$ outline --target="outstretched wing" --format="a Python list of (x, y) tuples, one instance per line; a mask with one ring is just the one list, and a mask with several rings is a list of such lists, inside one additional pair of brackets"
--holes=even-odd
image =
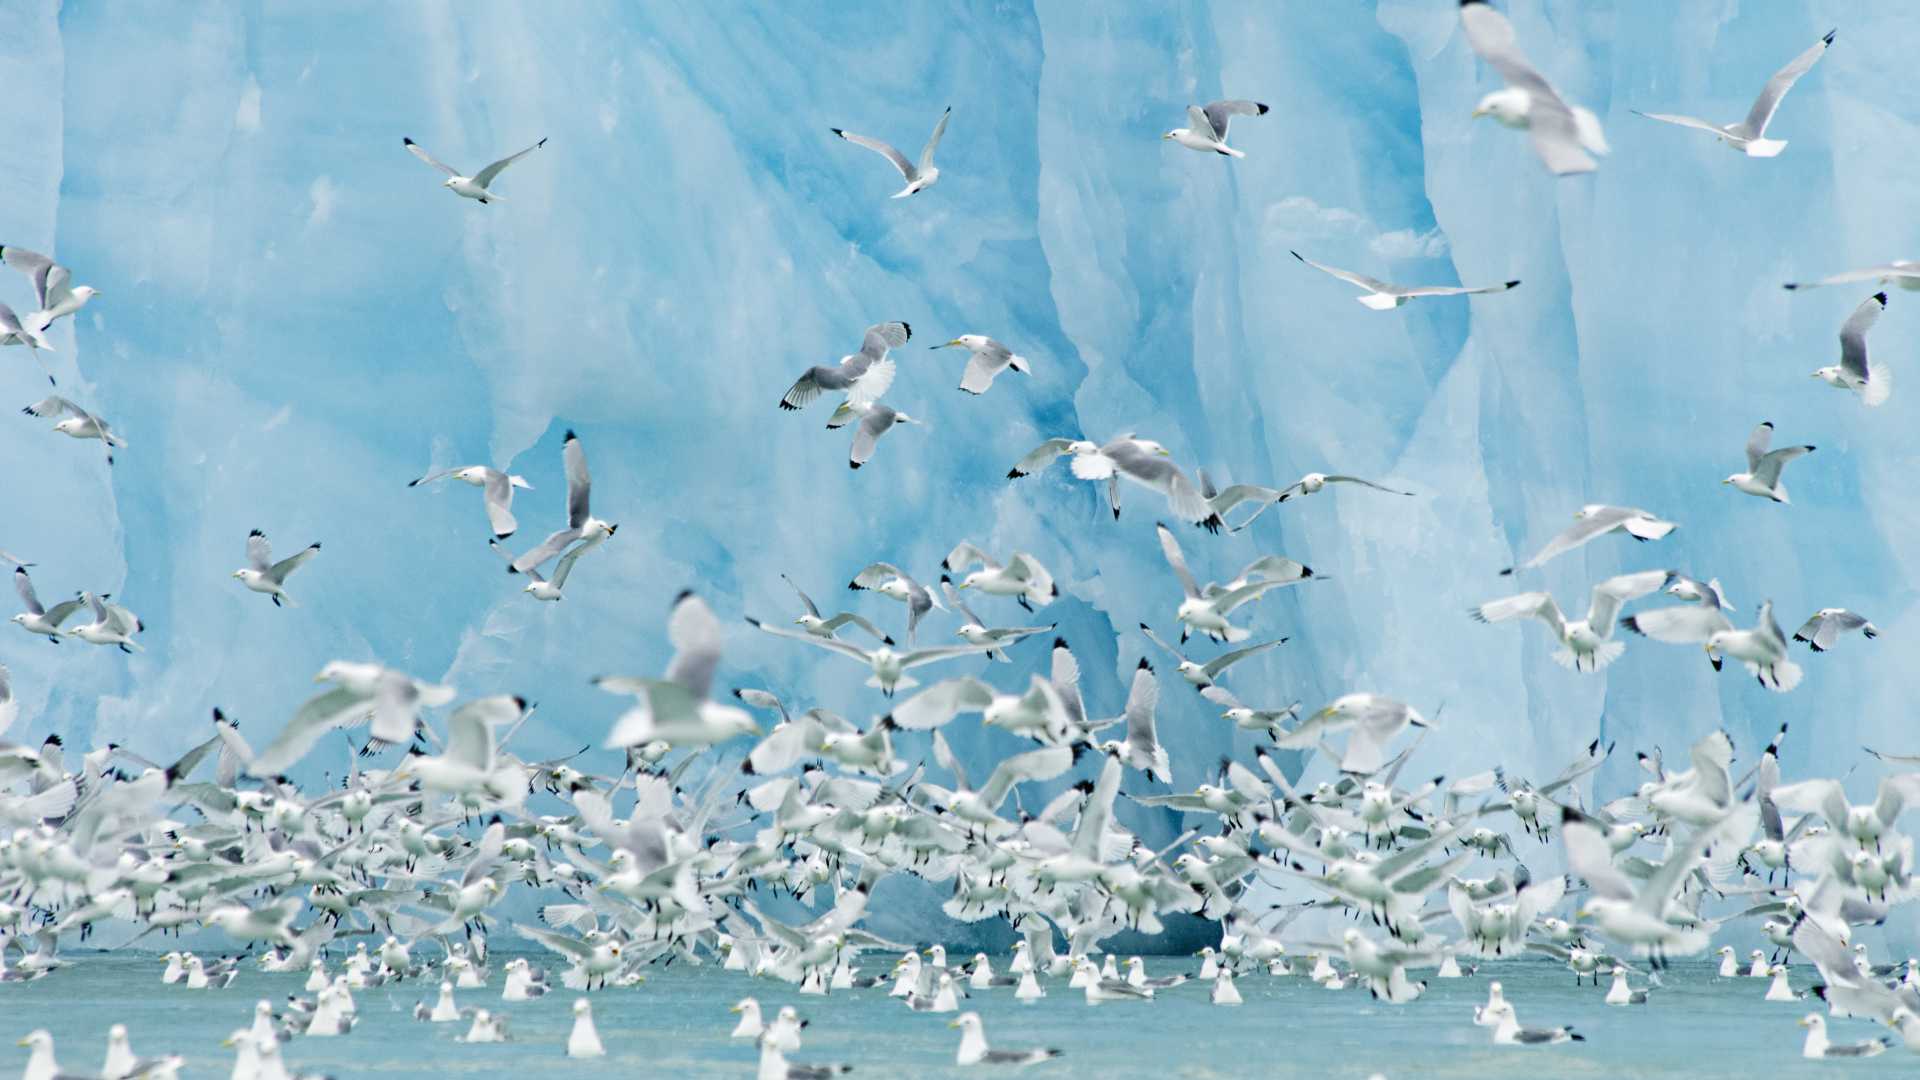
[(1235, 115), (1255, 116), (1264, 114), (1269, 111), (1267, 105), (1249, 100), (1240, 99), (1216, 101), (1207, 105), (1203, 111), (1204, 116), (1211, 128), (1216, 139), (1224, 141), (1227, 135), (1231, 117)]
[(896, 149), (883, 141), (866, 136), (847, 132), (842, 129), (834, 128), (832, 133), (847, 141), (881, 154), (910, 182), (916, 178), (917, 172), (914, 166)]
[(1075, 440), (1064, 438), (1050, 438), (1021, 458), (1009, 471), (1007, 475), (1009, 479), (1020, 478), (1046, 467), (1059, 457), (1067, 453)]
[(1770, 446), (1773, 433), (1773, 423), (1764, 421), (1754, 429), (1750, 436), (1745, 449), (1747, 464), (1750, 472), (1757, 471)]
[(936, 125), (923, 149), (918, 166), (919, 171), (923, 172), (931, 168), (936, 149), (946, 130), (952, 109), (949, 105)]
[(546, 138), (542, 138), (538, 142), (523, 150), (489, 164), (473, 177), (474, 183), (483, 188), (487, 187), (504, 169), (515, 162), (545, 145)]
[(1185, 596), (1190, 599), (1199, 599), (1202, 595), (1186, 563), (1182, 550), (1170, 530), (1163, 524), (1157, 524), (1156, 529), (1164, 557), (1181, 583)]
[(1565, 617), (1557, 603), (1550, 594), (1543, 592), (1528, 592), (1483, 603), (1470, 610), (1470, 615), (1478, 621), (1486, 623), (1496, 623), (1518, 618), (1539, 618), (1553, 628), (1556, 634), (1565, 636)]
[(283, 584), (291, 573), (320, 552), (321, 544), (316, 542), (292, 556), (272, 565), (266, 572), (266, 576), (275, 582)]
[(1837, 31), (1829, 31), (1826, 35), (1775, 73), (1769, 80), (1753, 104), (1743, 126), (1753, 138), (1760, 138), (1784, 96), (1822, 57), (1833, 41)]
[(1875, 324), (1887, 306), (1887, 293), (1879, 292), (1862, 302), (1847, 319), (1840, 330), (1841, 366), (1845, 372), (1862, 381), (1869, 380), (1869, 361), (1865, 335)]
[(263, 533), (257, 529), (250, 532), (246, 544), (246, 554), (251, 568), (262, 573), (269, 572), (272, 564), (270, 543)]
[(451, 176), (459, 176), (457, 170), (436, 159), (422, 147), (408, 137), (403, 137), (403, 142), (410, 153), (427, 164)]
[(1373, 292), (1392, 292), (1395, 288), (1388, 283), (1359, 273), (1324, 265), (1290, 250), (1294, 257), (1307, 265), (1339, 279)]

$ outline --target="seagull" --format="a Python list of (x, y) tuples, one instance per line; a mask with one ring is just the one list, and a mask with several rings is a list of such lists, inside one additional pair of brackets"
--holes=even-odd
[(604, 691), (634, 695), (640, 701), (616, 722), (604, 743), (607, 748), (638, 746), (660, 739), (676, 745), (705, 746), (744, 734), (758, 735), (760, 730), (746, 710), (710, 699), (712, 679), (721, 657), (724, 636), (720, 624), (705, 601), (688, 589), (676, 597), (668, 619), (668, 637), (676, 652), (660, 679), (604, 675), (593, 682)]
[(1880, 1037), (1856, 1043), (1846, 1044), (1832, 1043), (1828, 1038), (1825, 1018), (1818, 1013), (1808, 1013), (1798, 1022), (1799, 1026), (1809, 1029), (1803, 1045), (1801, 1057), (1809, 1059), (1842, 1058), (1860, 1058), (1877, 1056), (1892, 1045), (1891, 1039)]
[[(573, 547), (560, 557), (550, 578), (545, 577), (536, 569), (529, 568), (525, 573), (529, 580), (522, 590), (539, 601), (557, 602), (563, 598), (562, 590), (575, 565), (581, 556), (591, 549), (591, 545), (581, 544)], [(519, 558), (496, 539), (490, 539), (488, 547), (504, 558), (510, 567)]]
[(1510, 21), (1484, 0), (1463, 0), (1458, 13), (1470, 47), (1503, 77), (1507, 88), (1484, 95), (1473, 113), (1473, 117), (1490, 116), (1505, 126), (1529, 130), (1536, 153), (1555, 175), (1592, 172), (1598, 167), (1590, 155), (1610, 152), (1598, 119), (1590, 110), (1568, 103), (1519, 51)]
[(1822, 608), (1811, 617), (1793, 634), (1793, 640), (1806, 643), (1815, 652), (1825, 651), (1832, 648), (1842, 634), (1859, 629), (1868, 640), (1878, 637), (1878, 629), (1864, 617), (1842, 608)]
[(30, 633), (46, 636), (54, 644), (59, 644), (60, 638), (70, 632), (61, 629), (61, 624), (76, 611), (87, 605), (83, 599), (66, 600), (49, 608), (43, 607), (37, 596), (25, 566), (18, 565), (13, 574), (15, 587), (27, 611), (14, 615), (11, 620)]
[(531, 490), (531, 485), (521, 476), (507, 474), (487, 466), (473, 465), (453, 468), (430, 474), (408, 482), (408, 487), (416, 487), (448, 479), (454, 479), (482, 489), (485, 509), (495, 538), (503, 540), (511, 536), (518, 528), (517, 521), (511, 511), (514, 488)]
[(1749, 472), (1730, 475), (1723, 482), (1746, 494), (1768, 498), (1777, 503), (1785, 504), (1790, 501), (1781, 480), (1781, 472), (1787, 463), (1816, 449), (1813, 445), (1792, 446), (1769, 451), (1775, 425), (1769, 421), (1759, 424), (1750, 436), (1745, 450)]
[(16, 246), (0, 244), (0, 261), (27, 276), (34, 287), (38, 309), (21, 321), (30, 332), (42, 332), (59, 318), (74, 314), (100, 292), (91, 286), (71, 286), (71, 272), (45, 255)]
[(1640, 1005), (1648, 1003), (1651, 992), (1648, 988), (1634, 989), (1628, 985), (1628, 970), (1625, 966), (1617, 964), (1612, 969), (1612, 983), (1604, 999), (1605, 1004), (1612, 1006)]
[(1831, 386), (1856, 392), (1867, 407), (1876, 407), (1886, 402), (1892, 393), (1891, 370), (1884, 363), (1870, 363), (1866, 335), (1876, 323), (1887, 304), (1888, 296), (1884, 291), (1875, 294), (1859, 305), (1842, 326), (1840, 334), (1841, 350), (1841, 364), (1818, 368), (1811, 374)]
[(90, 608), (94, 621), (74, 628), (70, 634), (92, 644), (117, 646), (124, 652), (141, 651), (141, 647), (131, 639), (133, 634), (144, 630), (144, 624), (129, 610), (119, 605), (107, 603), (107, 597), (84, 592), (78, 598)]
[(563, 459), (568, 488), (568, 527), (550, 534), (538, 547), (524, 553), (508, 565), (509, 573), (523, 573), (536, 568), (560, 554), (577, 541), (584, 550), (601, 544), (618, 530), (618, 525), (593, 517), (590, 512), (591, 480), (586, 456), (576, 433), (569, 428), (563, 440)]
[(801, 409), (826, 391), (846, 392), (849, 405), (870, 403), (882, 397), (895, 378), (895, 365), (888, 355), (891, 349), (904, 346), (911, 337), (911, 325), (901, 321), (874, 324), (865, 331), (860, 352), (843, 357), (835, 366), (816, 366), (805, 371), (785, 393), (779, 403), (781, 409), (791, 411)]
[(890, 646), (882, 645), (869, 651), (840, 640), (789, 631), (768, 625), (748, 615), (746, 621), (756, 628), (775, 636), (788, 638), (824, 648), (869, 666), (872, 674), (866, 685), (879, 688), (890, 698), (898, 689), (916, 687), (919, 682), (904, 673), (911, 668), (955, 657), (987, 653), (996, 647), (991, 645), (942, 646), (897, 652)]
[(36, 362), (40, 362), (50, 384), (56, 384), (55, 379), (38, 356), (39, 351), (55, 351), (40, 332), (23, 326), (17, 314), (6, 304), (0, 302), (0, 346), (19, 345), (24, 344), (35, 353)]
[[(955, 589), (950, 576), (943, 574), (941, 580), (942, 591), (949, 605), (967, 621), (955, 631), (957, 635), (970, 644), (990, 646), (989, 659), (1000, 662), (1011, 662), (1003, 646), (1014, 644), (1025, 637), (1055, 629), (1055, 625), (1024, 627), (991, 628), (966, 605)], [(885, 643), (893, 644), (890, 639)]]
[(264, 533), (257, 529), (249, 533), (247, 544), (248, 567), (234, 571), (232, 576), (250, 590), (270, 595), (275, 606), (294, 603), (284, 590), (284, 584), (289, 575), (321, 552), (321, 544), (317, 541), (293, 555), (276, 563), (272, 561), (271, 546)]
[(1225, 653), (1204, 664), (1189, 660), (1179, 651), (1158, 637), (1146, 623), (1140, 623), (1139, 628), (1149, 640), (1176, 659), (1178, 675), (1201, 691), (1213, 686), (1215, 681), (1226, 668), (1251, 656), (1286, 643), (1288, 638), (1279, 638)]
[(1311, 570), (1301, 565), (1296, 573), (1271, 576), (1259, 572), (1265, 568), (1255, 563), (1255, 576), (1243, 575), (1242, 579), (1222, 586), (1211, 582), (1204, 591), (1193, 578), (1177, 540), (1165, 524), (1156, 524), (1156, 530), (1164, 557), (1181, 585), (1184, 595), (1175, 615), (1181, 626), (1181, 642), (1185, 644), (1190, 630), (1199, 632), (1216, 641), (1238, 643), (1252, 637), (1250, 630), (1230, 624), (1229, 619), (1235, 610), (1273, 590), (1311, 578)]
[(925, 425), (921, 421), (904, 412), (878, 402), (850, 402), (841, 407), (861, 417), (850, 449), (849, 462), (850, 469), (858, 470), (871, 459), (879, 438), (898, 424)]
[(1519, 1045), (1548, 1045), (1576, 1041), (1585, 1041), (1585, 1037), (1566, 1026), (1551, 1028), (1523, 1028), (1519, 1025), (1511, 1003), (1504, 1000), (1481, 1011), (1495, 1028), (1491, 1040), (1496, 1044)]
[[(1485, 294), (1503, 292), (1518, 286), (1521, 282), (1517, 279), (1498, 285), (1478, 287), (1428, 286), (1402, 286), (1393, 284), (1355, 272), (1328, 266), (1302, 256), (1296, 251), (1289, 251), (1294, 257), (1309, 266), (1367, 291), (1365, 295), (1354, 298), (1360, 303), (1373, 310), (1392, 310), (1416, 298)], [(1327, 477), (1327, 479), (1355, 479), (1347, 477)]]
[(1803, 678), (1803, 670), (1788, 658), (1788, 643), (1774, 618), (1772, 600), (1760, 605), (1755, 627), (1749, 630), (1724, 629), (1713, 632), (1704, 643), (1704, 647), (1716, 670), (1720, 669), (1723, 656), (1739, 660), (1764, 688), (1783, 693), (1793, 690)]
[(908, 644), (913, 644), (919, 622), (931, 610), (944, 607), (925, 587), (890, 563), (876, 562), (863, 569), (849, 582), (848, 589), (855, 591), (873, 591), (906, 604), (908, 608)]
[(1270, 738), (1277, 739), (1285, 732), (1284, 723), (1298, 719), (1300, 703), (1295, 702), (1279, 710), (1255, 709), (1244, 704), (1228, 690), (1215, 684), (1199, 688), (1202, 697), (1223, 708), (1222, 718), (1231, 721), (1242, 730), (1267, 733)]
[(1249, 116), (1264, 115), (1270, 111), (1266, 104), (1243, 99), (1217, 101), (1204, 106), (1187, 106), (1189, 127), (1172, 129), (1163, 135), (1163, 139), (1171, 140), (1184, 147), (1203, 152), (1214, 152), (1228, 157), (1245, 158), (1245, 154), (1237, 149), (1226, 145), (1230, 121), (1234, 115)]
[(974, 395), (984, 394), (1001, 371), (1009, 368), (1023, 374), (1032, 374), (1027, 359), (1013, 353), (1008, 347), (984, 335), (966, 334), (932, 348), (936, 350), (954, 347), (966, 348), (970, 355), (959, 386), (961, 390)]
[(1500, 571), (1503, 576), (1511, 575), (1521, 569), (1535, 569), (1558, 556), (1582, 546), (1600, 536), (1618, 529), (1643, 542), (1662, 539), (1676, 527), (1675, 523), (1660, 519), (1645, 510), (1596, 504), (1588, 504), (1575, 513), (1576, 524), (1557, 535), (1525, 562)]
[(969, 1010), (948, 1024), (950, 1028), (959, 1028), (962, 1032), (961, 1042), (956, 1055), (956, 1064), (963, 1066), (981, 1065), (1023, 1067), (1044, 1062), (1062, 1056), (1063, 1051), (1056, 1049), (998, 1050), (990, 1048), (985, 1037), (982, 1019), (978, 1013)]
[(964, 590), (972, 588), (989, 595), (1016, 597), (1024, 609), (1032, 611), (1035, 605), (1044, 606), (1057, 597), (1058, 591), (1051, 574), (1034, 556), (1024, 552), (1015, 552), (1004, 566), (970, 542), (962, 541), (942, 560), (943, 569), (961, 573), (977, 563), (983, 568), (964, 575), (957, 588)]
[(1303, 496), (1318, 494), (1328, 483), (1353, 483), (1391, 494), (1411, 497), (1415, 493), (1389, 488), (1369, 480), (1353, 476), (1337, 474), (1316, 473), (1307, 473), (1299, 480), (1283, 489), (1278, 500), (1283, 502), (1297, 494)]
[(422, 710), (451, 703), (455, 695), (453, 688), (424, 683), (375, 663), (358, 663), (336, 660), (325, 665), (313, 681), (336, 683), (335, 687), (305, 702), (272, 742), (248, 763), (248, 772), (255, 777), (270, 777), (283, 773), (306, 754), (327, 731), (371, 722), (370, 738), (385, 745), (406, 743), (414, 737)]
[(1838, 31), (1830, 31), (1818, 41), (1779, 70), (1769, 79), (1744, 120), (1722, 126), (1690, 116), (1634, 112), (1646, 118), (1712, 133), (1732, 149), (1756, 158), (1769, 158), (1779, 155), (1787, 145), (1786, 140), (1771, 140), (1764, 137), (1766, 128), (1785, 95), (1823, 57)]
[(521, 158), (544, 146), (547, 140), (543, 138), (532, 146), (488, 165), (472, 177), (462, 176), (453, 168), (437, 160), (409, 137), (403, 137), (403, 142), (410, 153), (429, 165), (449, 175), (442, 185), (461, 197), (475, 200), (485, 205), (503, 198), (489, 189), (490, 185), (504, 169)]
[(1431, 728), (1433, 723), (1404, 702), (1369, 692), (1355, 692), (1338, 698), (1307, 718), (1275, 742), (1284, 749), (1303, 749), (1315, 746), (1328, 734), (1351, 729), (1351, 734), (1340, 762), (1341, 772), (1372, 773), (1386, 762), (1385, 745), (1409, 726)]
[(577, 999), (572, 1008), (574, 1022), (566, 1043), (566, 1055), (571, 1058), (603, 1057), (606, 1053), (600, 1039), (593, 1019), (590, 1001), (583, 997)]
[(1157, 739), (1155, 716), (1159, 694), (1154, 670), (1147, 660), (1142, 657), (1135, 670), (1122, 716), (1126, 724), (1125, 739), (1100, 744), (1097, 748), (1152, 779), (1165, 783), (1171, 783), (1170, 759), (1167, 750)]
[(794, 621), (807, 633), (820, 637), (833, 637), (842, 626), (853, 625), (884, 644), (894, 644), (893, 639), (879, 630), (871, 621), (855, 613), (841, 612), (830, 618), (823, 618), (819, 609), (808, 595), (786, 574), (780, 575), (799, 597), (806, 611)]
[(21, 410), (28, 415), (42, 418), (66, 416), (54, 424), (53, 430), (76, 439), (97, 439), (103, 442), (107, 452), (107, 463), (112, 466), (114, 447), (125, 448), (127, 442), (114, 432), (106, 421), (82, 408), (69, 399), (59, 395), (51, 395)]
[[(504, 695), (468, 701), (453, 712), (447, 720), (448, 735), (442, 755), (410, 754), (392, 774), (395, 779), (416, 780), (423, 789), (458, 798), (475, 798), (513, 806), (526, 796), (526, 771), (515, 760), (499, 755), (495, 730), (515, 724), (528, 711), (526, 699)], [(475, 862), (468, 864), (469, 873), (483, 864)], [(462, 885), (473, 886), (481, 880), (478, 876)]]
[(1007, 473), (1010, 479), (1020, 478), (1048, 465), (1059, 456), (1071, 455), (1073, 476), (1088, 481), (1107, 480), (1110, 507), (1116, 520), (1120, 516), (1119, 482), (1122, 478), (1164, 494), (1175, 517), (1217, 533), (1223, 524), (1219, 516), (1185, 473), (1165, 459), (1170, 453), (1161, 443), (1126, 435), (1099, 447), (1087, 440), (1051, 439), (1027, 454)]
[(1611, 577), (1593, 586), (1589, 612), (1584, 620), (1569, 621), (1551, 595), (1545, 592), (1528, 592), (1481, 604), (1470, 610), (1471, 617), (1486, 624), (1524, 617), (1538, 618), (1549, 625), (1564, 648), (1552, 655), (1556, 662), (1575, 671), (1591, 673), (1609, 665), (1624, 652), (1625, 644), (1611, 639), (1616, 617), (1622, 605), (1659, 590), (1669, 578), (1668, 570), (1651, 570)]
[(913, 195), (933, 185), (939, 179), (940, 171), (933, 163), (934, 154), (945, 132), (952, 110), (950, 105), (943, 113), (923, 149), (917, 166), (906, 158), (902, 153), (886, 142), (867, 136), (850, 133), (840, 128), (831, 129), (835, 135), (847, 141), (881, 154), (900, 172), (908, 186), (890, 197), (897, 199)]

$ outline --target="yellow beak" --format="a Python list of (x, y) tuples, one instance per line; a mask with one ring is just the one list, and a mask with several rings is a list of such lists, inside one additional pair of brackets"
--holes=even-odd
[(962, 1026), (958, 1020), (949, 1022), (948, 1028), (958, 1028)]
[(1478, 118), (1487, 115), (1487, 110), (1483, 107), (1476, 107), (1471, 114), (1473, 118)]

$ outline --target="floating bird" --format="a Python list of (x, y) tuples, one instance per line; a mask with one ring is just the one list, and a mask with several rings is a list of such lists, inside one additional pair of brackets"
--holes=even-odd
[(1722, 481), (1743, 493), (1768, 498), (1775, 502), (1784, 504), (1790, 502), (1781, 480), (1781, 472), (1787, 463), (1816, 449), (1813, 445), (1792, 446), (1769, 451), (1775, 426), (1770, 422), (1763, 422), (1754, 429), (1746, 445), (1748, 472), (1732, 474)]
[[(1402, 306), (1410, 300), (1419, 298), (1487, 294), (1507, 291), (1522, 283), (1516, 279), (1497, 285), (1478, 287), (1436, 286), (1403, 286), (1393, 284), (1355, 272), (1332, 267), (1307, 258), (1296, 251), (1289, 251), (1296, 259), (1322, 272), (1366, 290), (1366, 294), (1355, 298), (1359, 303), (1373, 310), (1390, 310)], [(1357, 478), (1336, 476), (1322, 478), (1329, 480), (1352, 480)]]
[(431, 484), (448, 479), (454, 479), (482, 489), (484, 507), (496, 540), (503, 540), (511, 536), (519, 527), (511, 509), (515, 488), (531, 490), (531, 485), (521, 476), (508, 474), (487, 466), (473, 465), (453, 468), (430, 474), (408, 482), (408, 488)]
[(1594, 171), (1597, 167), (1591, 155), (1606, 155), (1609, 151), (1598, 119), (1590, 110), (1568, 103), (1518, 49), (1514, 29), (1506, 17), (1483, 0), (1463, 0), (1458, 13), (1471, 49), (1500, 74), (1507, 86), (1482, 97), (1472, 116), (1489, 116), (1506, 126), (1529, 131), (1535, 151), (1551, 172), (1561, 176)]
[(411, 154), (427, 164), (447, 174), (449, 178), (442, 185), (461, 197), (475, 200), (484, 205), (501, 200), (501, 196), (490, 189), (490, 185), (506, 167), (545, 145), (545, 137), (526, 149), (489, 164), (472, 177), (463, 176), (455, 169), (437, 160), (409, 137), (403, 137), (403, 143)]
[(1768, 125), (1788, 91), (1819, 61), (1833, 41), (1837, 31), (1829, 31), (1819, 41), (1792, 60), (1769, 79), (1744, 120), (1724, 126), (1684, 115), (1634, 112), (1648, 118), (1712, 133), (1732, 149), (1757, 158), (1769, 158), (1779, 155), (1787, 145), (1786, 140), (1771, 140), (1764, 137)]
[(1847, 1044), (1832, 1043), (1827, 1034), (1825, 1017), (1817, 1013), (1808, 1013), (1801, 1018), (1798, 1025), (1809, 1030), (1802, 1048), (1802, 1057), (1808, 1059), (1845, 1058), (1861, 1058), (1878, 1056), (1892, 1045), (1892, 1040), (1883, 1037)]
[(260, 530), (256, 529), (249, 533), (247, 544), (248, 567), (234, 571), (232, 576), (252, 591), (269, 595), (276, 607), (294, 604), (284, 589), (285, 582), (292, 572), (304, 565), (320, 552), (321, 544), (316, 542), (283, 560), (273, 563), (270, 542)]
[(1271, 111), (1266, 104), (1248, 100), (1221, 100), (1204, 106), (1189, 106), (1187, 110), (1189, 127), (1172, 129), (1163, 135), (1163, 139), (1171, 140), (1186, 148), (1244, 159), (1245, 153), (1225, 144), (1232, 116), (1261, 116)]
[(940, 171), (933, 163), (935, 151), (945, 132), (952, 110), (950, 106), (943, 113), (923, 149), (917, 165), (907, 159), (902, 153), (886, 142), (867, 136), (850, 133), (840, 128), (831, 129), (835, 135), (847, 141), (881, 154), (899, 171), (907, 186), (890, 197), (897, 199), (913, 195), (930, 187), (939, 179)]
[(1885, 364), (1870, 362), (1866, 337), (1887, 305), (1887, 293), (1879, 292), (1861, 303), (1844, 323), (1840, 332), (1841, 364), (1816, 369), (1812, 374), (1829, 385), (1857, 393), (1865, 406), (1876, 407), (1885, 403), (1892, 393), (1892, 372)]
[(595, 1026), (590, 1001), (583, 997), (576, 1000), (572, 1008), (574, 1019), (566, 1044), (566, 1055), (571, 1058), (604, 1057), (606, 1053)]
[(952, 1028), (959, 1028), (962, 1033), (961, 1042), (956, 1055), (956, 1064), (963, 1066), (981, 1065), (1023, 1067), (1041, 1063), (1062, 1056), (1064, 1051), (1056, 1049), (1005, 1050), (991, 1048), (985, 1039), (983, 1021), (978, 1013), (969, 1011), (962, 1014), (948, 1025)]

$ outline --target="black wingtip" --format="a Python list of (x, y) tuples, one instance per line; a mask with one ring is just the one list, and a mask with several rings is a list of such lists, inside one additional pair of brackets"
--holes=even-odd
[(1137, 670), (1143, 670), (1151, 674), (1154, 670), (1148, 659), (1143, 656), (1138, 663)]
[(1303, 262), (1307, 261), (1296, 251), (1289, 249), (1289, 253), (1293, 255), (1298, 260)]
[(1791, 291), (1797, 290), (1801, 287), (1799, 283), (1790, 282), (1784, 283), (1782, 287), (1786, 290)]
[(322, 549), (322, 545), (321, 542), (315, 542), (309, 546), (309, 550), (318, 551)]
[(265, 533), (256, 528), (249, 532), (249, 539), (263, 537)]
[(849, 465), (850, 469), (857, 470), (862, 467), (862, 463), (850, 460)]
[(1514, 279), (1505, 282), (1505, 288), (1511, 289), (1521, 284), (1521, 279)]
[(832, 133), (839, 137), (844, 137), (844, 130), (837, 128), (830, 128)]
[(1009, 469), (1006, 475), (1006, 478), (1011, 479), (1018, 479), (1025, 475), (1027, 475), (1016, 469)]
[(403, 144), (409, 146), (418, 145), (409, 137), (403, 137)]
[(1060, 636), (1055, 636), (1052, 647), (1056, 649), (1068, 648), (1068, 644), (1064, 638)]
[[(942, 584), (952, 584), (952, 580), (949, 574), (943, 573), (939, 579)], [(945, 566), (944, 561), (942, 566)]]
[(1826, 33), (1822, 39), (1823, 43), (1831, 46), (1837, 34), (1837, 28)]
[(1884, 307), (1888, 302), (1888, 294), (1883, 291), (1874, 294), (1873, 299)]

